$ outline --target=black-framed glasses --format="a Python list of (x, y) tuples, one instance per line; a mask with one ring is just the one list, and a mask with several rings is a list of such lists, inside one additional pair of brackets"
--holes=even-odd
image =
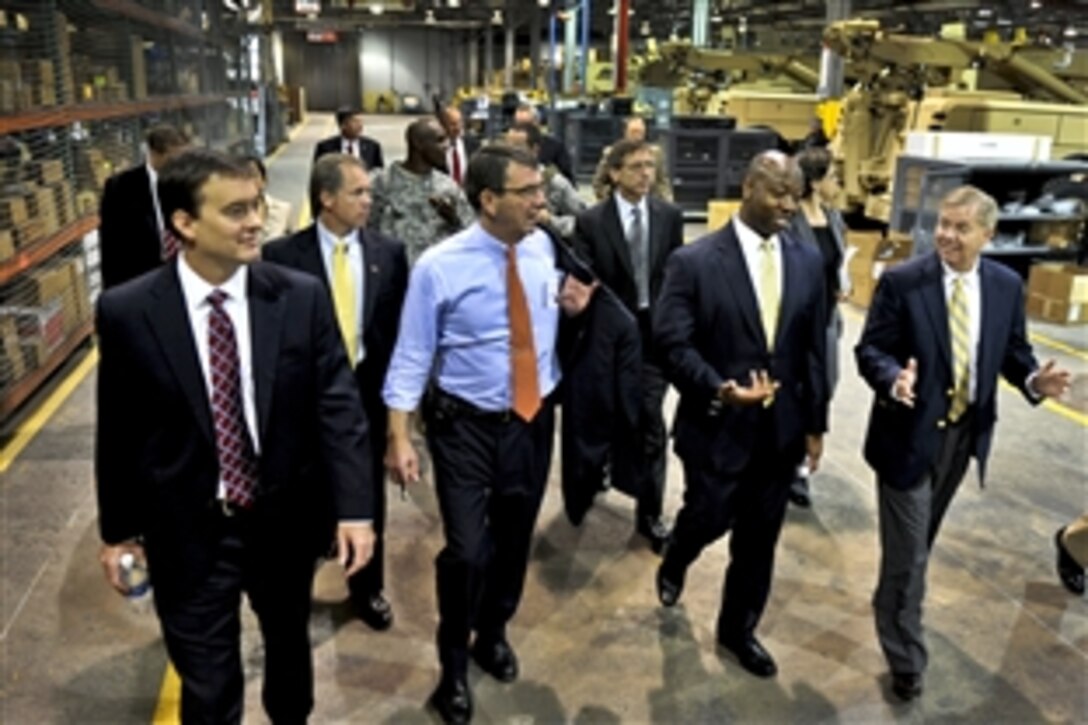
[(507, 188), (496, 190), (500, 194), (515, 194), (524, 199), (532, 199), (545, 192), (545, 183), (539, 183), (513, 188)]

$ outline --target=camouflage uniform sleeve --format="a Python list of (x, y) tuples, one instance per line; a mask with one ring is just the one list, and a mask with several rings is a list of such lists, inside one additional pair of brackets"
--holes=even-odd
[(555, 174), (549, 179), (547, 197), (552, 224), (563, 237), (568, 238), (573, 234), (577, 214), (584, 210), (587, 206), (568, 179), (560, 174)]
[(387, 213), (388, 201), (386, 190), (386, 172), (382, 170), (373, 174), (371, 178), (371, 198), (372, 202), (370, 214), (366, 228), (384, 233), (382, 228), (383, 220)]
[(662, 199), (667, 201), (672, 202), (673, 198), (673, 194), (669, 177), (664, 148), (659, 145), (654, 145), (655, 155), (655, 180), (653, 188), (653, 193)]
[(460, 229), (464, 229), (472, 225), (476, 221), (476, 216), (462, 188), (451, 181), (453, 188), (457, 215), (461, 225)]

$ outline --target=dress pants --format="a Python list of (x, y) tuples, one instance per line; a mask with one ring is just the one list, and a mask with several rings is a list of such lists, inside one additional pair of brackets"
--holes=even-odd
[(747, 464), (738, 472), (729, 474), (716, 472), (705, 466), (684, 461), (685, 489), (683, 506), (678, 514), (671, 541), (662, 564), (662, 573), (675, 581), (699, 555), (703, 549), (731, 530), (730, 550), (731, 560), (726, 572), (717, 629), (720, 638), (740, 639), (751, 635), (759, 621), (769, 596), (776, 545), (786, 511), (789, 487), (795, 468), (794, 458), (783, 454), (775, 448), (773, 419), (770, 410), (761, 411), (756, 445)]
[(478, 640), (490, 641), (505, 637), (505, 626), (513, 616), (521, 599), (532, 536), (547, 480), (554, 437), (554, 409), (548, 400), (532, 421), (527, 423), (511, 413), (484, 413), (451, 396), (438, 391), (427, 404), (427, 437), (433, 460), (436, 489), (447, 543), (436, 559), (436, 571), (439, 619), (437, 641), (441, 665), (446, 676), (465, 676), (468, 647), (473, 630)]
[(639, 433), (642, 447), (641, 451), (642, 459), (639, 469), (640, 494), (637, 501), (636, 515), (639, 522), (646, 518), (658, 518), (662, 515), (667, 471), (667, 432), (663, 412), (663, 405), (668, 383), (653, 351), (649, 311), (644, 309), (638, 316), (642, 342), (643, 358), (641, 376), (641, 399)]
[(265, 662), (262, 698), (267, 715), (274, 724), (304, 723), (313, 707), (313, 672), (308, 628), (315, 558), (302, 553), (303, 547), (296, 546), (297, 554), (289, 557), (270, 556), (266, 547), (254, 546), (248, 531), (250, 514), (244, 512), (230, 518), (215, 513), (213, 526), (218, 527), (215, 559), (207, 578), (189, 594), (169, 598), (156, 596), (155, 602), (168, 654), (182, 681), (181, 720), (185, 725), (240, 723), (243, 716), (244, 680), (240, 648), (240, 608), (242, 593), (246, 594), (260, 625), (265, 651)]
[(928, 560), (942, 519), (967, 469), (974, 444), (973, 410), (969, 409), (957, 423), (946, 428), (933, 465), (914, 488), (899, 490), (880, 482), (878, 499), (881, 558), (879, 581), (872, 601), (879, 640), (892, 673), (920, 674), (926, 669), (927, 653), (923, 638), (922, 609)]
[(365, 567), (347, 580), (352, 601), (360, 605), (365, 605), (370, 597), (382, 593), (384, 588), (384, 532), (387, 513), (386, 476), (384, 457), (387, 440), (388, 411), (380, 397), (380, 390), (369, 391), (363, 388), (363, 400), (368, 422), (372, 464), (374, 512), (372, 523), (375, 536), (372, 557)]

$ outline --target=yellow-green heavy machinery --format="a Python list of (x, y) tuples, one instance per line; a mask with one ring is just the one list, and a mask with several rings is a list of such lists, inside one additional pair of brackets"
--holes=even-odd
[(825, 45), (843, 56), (858, 82), (845, 98), (833, 148), (842, 165), (842, 177), (848, 204), (854, 208), (863, 206), (870, 217), (887, 221), (890, 183), (908, 131), (940, 131), (1018, 133), (1052, 137), (1052, 155), (1056, 158), (1084, 150), (1088, 136), (1088, 95), (1076, 86), (1081, 62), (1054, 51), (1007, 44), (899, 35), (884, 32), (876, 21), (852, 20), (834, 23), (824, 32)]

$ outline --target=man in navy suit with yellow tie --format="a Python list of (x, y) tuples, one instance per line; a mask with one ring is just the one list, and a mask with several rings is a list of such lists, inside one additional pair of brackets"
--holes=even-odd
[(940, 524), (973, 456), (983, 479), (996, 416), (997, 379), (1000, 374), (1034, 404), (1044, 397), (1061, 395), (1069, 385), (1069, 373), (1050, 362), (1039, 368), (1025, 333), (1023, 284), (1010, 269), (979, 255), (994, 233), (999, 210), (994, 200), (974, 186), (953, 189), (941, 202), (935, 235), (936, 251), (886, 271), (881, 277), (855, 354), (861, 374), (875, 392), (865, 447), (865, 458), (877, 473), (881, 551), (879, 583), (873, 598), (877, 632), (892, 675), (892, 691), (905, 702), (920, 696), (928, 654), (923, 640), (922, 609), (927, 563)]
[(675, 450), (684, 466), (686, 492), (671, 540), (657, 574), (658, 597), (664, 606), (676, 605), (688, 569), (704, 548), (731, 530), (731, 554), (716, 631), (718, 644), (735, 655), (744, 668), (758, 677), (774, 677), (778, 666), (754, 634), (769, 595), (776, 543), (785, 514), (793, 468), (807, 456), (810, 466), (818, 464), (827, 423), (825, 360), (826, 325), (822, 261), (818, 250), (786, 233), (800, 198), (802, 177), (795, 162), (775, 150), (755, 157), (744, 180), (742, 208), (727, 226), (671, 253), (653, 319), (654, 340), (669, 379), (681, 393), (674, 426)]

